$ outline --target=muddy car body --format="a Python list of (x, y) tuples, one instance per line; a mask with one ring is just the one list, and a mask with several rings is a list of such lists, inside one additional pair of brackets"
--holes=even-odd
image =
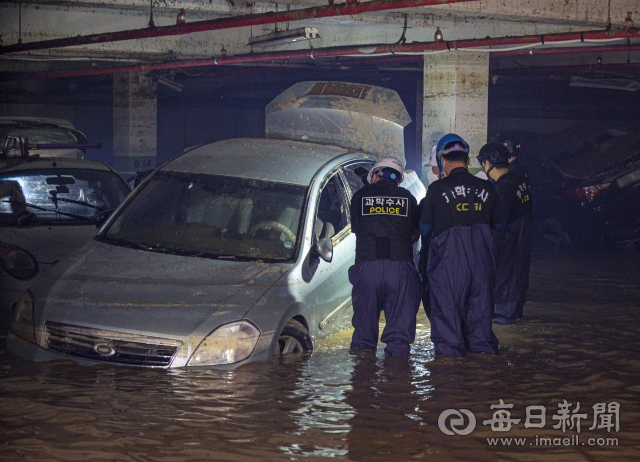
[[(27, 291), (18, 304), (8, 340), (8, 349), (21, 356), (36, 360), (66, 357), (78, 361), (99, 361), (117, 364), (156, 367), (210, 366), (229, 367), (282, 354), (312, 349), (313, 342), (347, 326), (352, 315), (351, 292), (347, 271), (355, 259), (355, 237), (350, 228), (349, 206), (351, 197), (363, 184), (363, 177), (377, 159), (375, 155), (344, 146), (321, 144), (308, 139), (313, 130), (300, 134), (295, 128), (290, 139), (233, 139), (199, 146), (166, 163), (143, 181), (100, 230), (94, 241), (56, 266)], [(409, 184), (410, 188), (423, 194), (425, 186)], [(268, 117), (267, 127), (274, 127), (274, 120)]]
[(0, 307), (3, 335), (7, 331), (13, 305), (39, 274), (45, 272), (65, 256), (92, 239), (96, 232), (94, 217), (103, 210), (114, 209), (124, 200), (130, 189), (121, 176), (107, 165), (95, 161), (59, 158), (54, 161), (50, 159), (18, 158), (0, 159)]
[(632, 244), (640, 239), (640, 135), (606, 127), (599, 125), (583, 125), (547, 136), (526, 161), (534, 190), (535, 212), (541, 233), (549, 243), (560, 246), (572, 244), (589, 245), (596, 243), (614, 243), (627, 242)]

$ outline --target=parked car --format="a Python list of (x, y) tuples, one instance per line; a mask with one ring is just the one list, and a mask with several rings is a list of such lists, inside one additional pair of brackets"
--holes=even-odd
[[(81, 159), (85, 157), (86, 148), (71, 147), (71, 145), (84, 145), (88, 142), (86, 136), (74, 128), (73, 124), (64, 119), (41, 117), (0, 117), (0, 146), (4, 147), (10, 138), (20, 137), (28, 139), (29, 144), (34, 147), (30, 149), (30, 154), (45, 157), (67, 157)], [(41, 145), (70, 145), (67, 149), (34, 148)]]
[(0, 158), (0, 305), (1, 321), (0, 336), (7, 333), (13, 305), (38, 274), (45, 272), (63, 257), (92, 238), (96, 234), (95, 218), (98, 213), (116, 208), (131, 190), (121, 176), (107, 165), (94, 161), (75, 159), (56, 158), (55, 161), (31, 158)]
[(543, 137), (532, 152), (527, 154), (527, 170), (531, 178), (535, 211), (539, 231), (544, 240), (556, 246), (628, 243), (632, 244), (640, 242), (640, 135), (596, 124), (586, 124)]
[[(172, 368), (187, 366), (231, 367), (284, 354), (312, 350), (313, 342), (347, 326), (352, 315), (351, 292), (347, 271), (355, 259), (355, 235), (351, 232), (349, 212), (350, 197), (363, 185), (362, 172), (368, 172), (378, 157), (349, 147), (347, 139), (335, 139), (333, 144), (321, 144), (314, 140), (268, 139), (233, 139), (196, 147), (163, 165), (146, 178), (104, 224), (93, 241), (49, 271), (23, 295), (16, 308), (8, 341), (9, 351), (32, 360), (67, 358), (79, 362), (105, 362), (123, 365)], [(360, 86), (362, 103), (371, 106), (371, 98), (397, 108), (399, 97), (389, 90)], [(331, 104), (336, 112), (343, 96), (332, 90), (316, 95), (315, 106)], [(313, 81), (293, 97), (305, 99), (317, 85)], [(313, 135), (313, 130), (292, 129), (292, 138)], [(350, 99), (345, 102), (351, 114), (342, 116), (360, 118)], [(385, 90), (387, 98), (378, 97)]]

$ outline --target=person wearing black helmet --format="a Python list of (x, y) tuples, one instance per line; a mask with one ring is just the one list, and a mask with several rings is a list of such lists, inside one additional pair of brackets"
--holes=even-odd
[(493, 324), (515, 324), (517, 318), (522, 316), (529, 283), (529, 272), (532, 241), (532, 211), (531, 190), (527, 178), (510, 171), (508, 162), (509, 154), (507, 148), (499, 143), (489, 143), (482, 148), (477, 158), (497, 192), (506, 218), (506, 227), (504, 237), (497, 256), (496, 279)]
[(354, 330), (350, 350), (376, 350), (378, 341), (380, 311), (385, 311), (386, 325), (381, 336), (381, 341), (387, 344), (385, 354), (390, 357), (400, 357), (409, 355), (410, 344), (415, 340), (417, 314), (420, 302), (420, 278), (414, 265), (413, 242), (419, 238), (419, 213), (416, 199), (407, 189), (399, 187), (404, 175), (402, 163), (395, 157), (379, 159), (368, 174), (368, 184), (354, 194), (350, 206), (352, 232), (356, 235), (356, 254), (354, 266), (349, 268), (349, 279), (353, 286), (352, 293), (353, 316), (352, 323)]
[(490, 141), (493, 143), (498, 143), (502, 145), (507, 149), (509, 158), (508, 159), (508, 169), (512, 172), (525, 177), (528, 177), (527, 173), (519, 158), (518, 157), (520, 153), (520, 144), (515, 136), (509, 133), (499, 133)]
[(430, 310), (427, 314), (431, 323), (431, 339), (434, 344), (436, 355), (461, 356), (468, 352), (498, 354), (498, 340), (492, 331), (493, 291), (495, 280), (495, 245), (491, 229), (504, 230), (504, 220), (496, 191), (487, 181), (476, 177), (468, 172), (469, 158), (469, 146), (459, 135), (447, 134), (439, 141), (436, 149), (438, 165), (446, 176), (432, 184), (421, 204), (420, 229), (429, 249), (426, 261), (426, 274), (430, 287)]

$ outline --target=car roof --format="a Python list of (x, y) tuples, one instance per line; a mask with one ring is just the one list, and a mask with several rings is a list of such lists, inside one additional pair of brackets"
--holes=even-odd
[(309, 185), (317, 171), (330, 160), (351, 152), (347, 149), (335, 146), (289, 140), (240, 138), (220, 141), (194, 148), (164, 165), (162, 170), (196, 173), (212, 174), (275, 181), (301, 185)]
[(13, 172), (36, 171), (42, 169), (58, 168), (75, 169), (84, 169), (106, 171), (114, 171), (110, 167), (102, 162), (84, 159), (62, 158), (41, 158), (35, 159), (32, 157), (27, 160), (22, 158), (0, 158), (0, 173)]
[(35, 124), (48, 124), (57, 125), (62, 127), (72, 129), (76, 129), (69, 121), (65, 119), (44, 117), (10, 117), (0, 117), (0, 125), (9, 124), (15, 124), (21, 122), (25, 122)]

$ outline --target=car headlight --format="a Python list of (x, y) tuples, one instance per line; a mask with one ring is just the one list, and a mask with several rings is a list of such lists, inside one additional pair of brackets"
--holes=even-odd
[(18, 247), (5, 244), (0, 244), (0, 265), (7, 273), (13, 277), (22, 280), (32, 279), (38, 272), (38, 265), (36, 259), (27, 251)]
[(26, 290), (15, 305), (11, 326), (11, 330), (20, 337), (33, 343), (36, 343), (35, 328), (33, 312), (34, 304), (34, 298), (31, 292)]
[(218, 328), (211, 333), (202, 341), (193, 354), (188, 362), (187, 366), (197, 366), (231, 364), (246, 359), (253, 351), (257, 343), (260, 336), (260, 331), (252, 324), (246, 321), (239, 321), (222, 326)]

